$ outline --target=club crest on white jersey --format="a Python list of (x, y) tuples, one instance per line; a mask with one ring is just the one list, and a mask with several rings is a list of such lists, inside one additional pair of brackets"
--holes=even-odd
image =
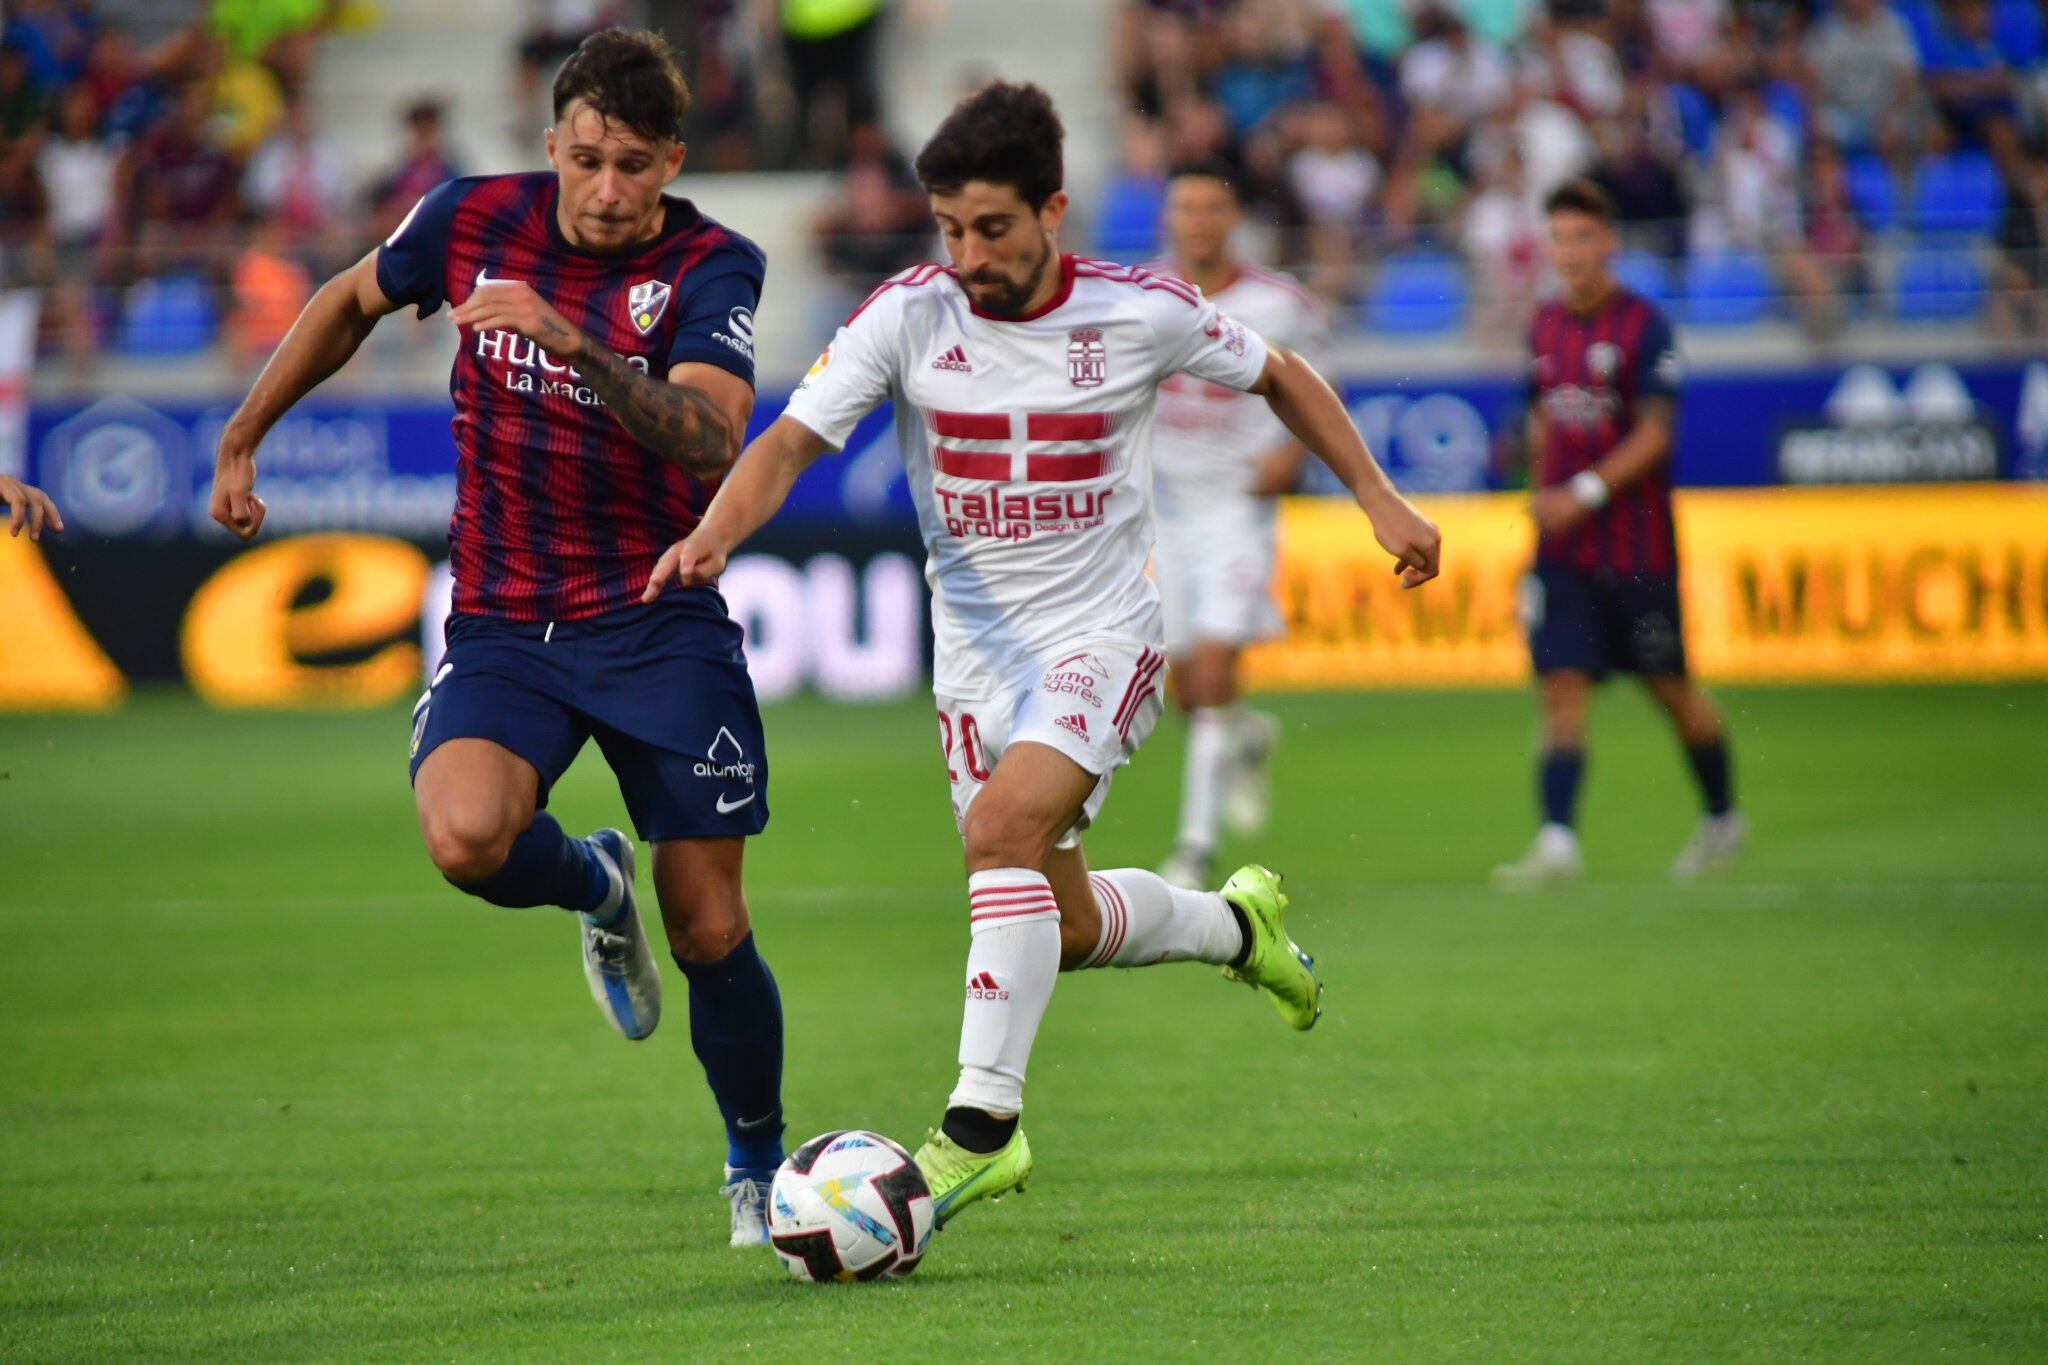
[(1088, 327), (1070, 330), (1067, 352), (1069, 381), (1073, 386), (1081, 388), (1096, 388), (1105, 383), (1107, 354), (1103, 332), (1100, 328)]

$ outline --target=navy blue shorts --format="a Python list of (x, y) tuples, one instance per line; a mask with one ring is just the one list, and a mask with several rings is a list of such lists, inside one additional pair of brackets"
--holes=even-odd
[(744, 836), (760, 833), (768, 818), (766, 756), (761, 719), (742, 651), (742, 633), (715, 590), (667, 593), (660, 601), (574, 622), (532, 623), (457, 613), (445, 625), (447, 649), (433, 684), (414, 709), (409, 766), (414, 779), (425, 756), (450, 738), (483, 738), (512, 751), (538, 770), (540, 805), (587, 740), (594, 737), (616, 777), (638, 837), (643, 841)]
[(1687, 670), (1678, 583), (1674, 574), (1623, 575), (1585, 571), (1566, 565), (1540, 563), (1525, 582), (1523, 611), (1536, 673), (1566, 670), (1586, 672), (1598, 680), (1613, 670), (1646, 676), (1685, 676)]

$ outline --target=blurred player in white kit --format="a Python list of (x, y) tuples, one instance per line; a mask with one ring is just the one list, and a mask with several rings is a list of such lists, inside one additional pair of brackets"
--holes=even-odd
[[(1276, 718), (1239, 707), (1238, 657), (1246, 646), (1279, 633), (1281, 623), (1272, 599), (1277, 497), (1293, 488), (1307, 452), (1266, 403), (1254, 395), (1189, 374), (1177, 374), (1160, 386), (1153, 445), (1157, 537), (1152, 564), (1163, 608), (1165, 645), (1175, 700), (1189, 720), (1180, 811), (1174, 850), (1158, 870), (1164, 879), (1183, 888), (1208, 886), (1221, 822), (1246, 835), (1264, 828), (1268, 805), (1267, 762), (1281, 732)], [(1321, 303), (1293, 280), (1248, 262), (1232, 247), (1243, 209), (1229, 169), (1198, 163), (1175, 170), (1169, 181), (1165, 225), (1170, 255), (1149, 268), (1192, 283), (1219, 309), (1272, 344), (1316, 360), (1327, 339)]]
[(1184, 280), (1059, 253), (1055, 239), (1066, 210), (1060, 120), (1042, 89), (995, 80), (961, 101), (916, 158), (952, 266), (919, 265), (885, 281), (838, 331), (782, 414), (743, 454), (695, 531), (660, 557), (646, 592), (716, 579), (734, 548), (775, 513), (806, 466), (842, 445), (865, 414), (890, 400), (928, 558), (940, 738), (967, 860), (969, 935), (958, 1081), (938, 1129), (917, 1153), (941, 1226), (970, 1204), (1023, 1187), (1033, 1162), (1020, 1122), (1026, 1065), (1059, 971), (1200, 960), (1266, 992), (1288, 1025), (1306, 1031), (1320, 1017), (1322, 985), (1284, 927), (1278, 875), (1256, 864), (1241, 869), (1218, 891), (1178, 889), (1144, 868), (1089, 871), (1078, 838), (1101, 809), (1113, 773), (1133, 755), (1162, 711), (1163, 631), (1157, 594), (1145, 571), (1153, 540), (1151, 436), (1158, 386), (1177, 372), (1259, 395), (1351, 488), (1407, 586), (1437, 574), (1438, 530), (1393, 490), (1329, 386), (1304, 361), (1225, 315)]

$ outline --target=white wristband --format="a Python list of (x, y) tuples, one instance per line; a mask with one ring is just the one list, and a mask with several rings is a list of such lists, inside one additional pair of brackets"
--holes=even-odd
[(1596, 471), (1587, 469), (1573, 476), (1566, 485), (1575, 500), (1588, 510), (1598, 510), (1609, 501), (1611, 494), (1609, 486)]

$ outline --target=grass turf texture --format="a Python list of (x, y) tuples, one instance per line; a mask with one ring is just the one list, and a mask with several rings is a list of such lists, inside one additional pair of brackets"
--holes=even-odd
[[(2038, 1358), (2048, 1332), (2048, 690), (2007, 688), (1728, 692), (1755, 851), (1737, 879), (1691, 891), (1660, 880), (1694, 813), (1678, 753), (1637, 695), (1615, 688), (1601, 704), (1585, 817), (1592, 883), (1572, 893), (1501, 899), (1481, 882), (1529, 834), (1528, 701), (1504, 694), (1288, 698), (1276, 825), (1259, 850), (1291, 876), (1296, 928), (1329, 980), (1329, 1013), (1313, 1035), (1289, 1035), (1262, 1000), (1197, 965), (1064, 977), (1037, 1046), (1028, 1126), (1040, 1161), (1030, 1195), (970, 1210), (904, 1284), (821, 1288), (790, 1283), (768, 1255), (725, 1248), (715, 1118), (689, 1046), (680, 978), (661, 1032), (637, 1047), (608, 1033), (587, 997), (565, 915), (489, 908), (441, 886), (417, 846), (403, 769), (406, 715), (217, 715), (175, 695), (143, 695), (113, 717), (0, 719), (0, 1357), (148, 1355), (332, 1358), (651, 1356), (1161, 1358), (1226, 1352), (1264, 1358)], [(807, 701), (770, 711), (775, 821), (750, 853), (751, 900), (788, 1006), (790, 1137), (859, 1124), (916, 1144), (951, 1084), (965, 938), (961, 878), (928, 707), (840, 710)], [(1123, 778), (1089, 850), (1100, 866), (1156, 860), (1171, 830), (1179, 736), (1169, 724)], [(617, 819), (610, 779), (592, 750), (558, 790), (555, 808), (574, 830)]]

